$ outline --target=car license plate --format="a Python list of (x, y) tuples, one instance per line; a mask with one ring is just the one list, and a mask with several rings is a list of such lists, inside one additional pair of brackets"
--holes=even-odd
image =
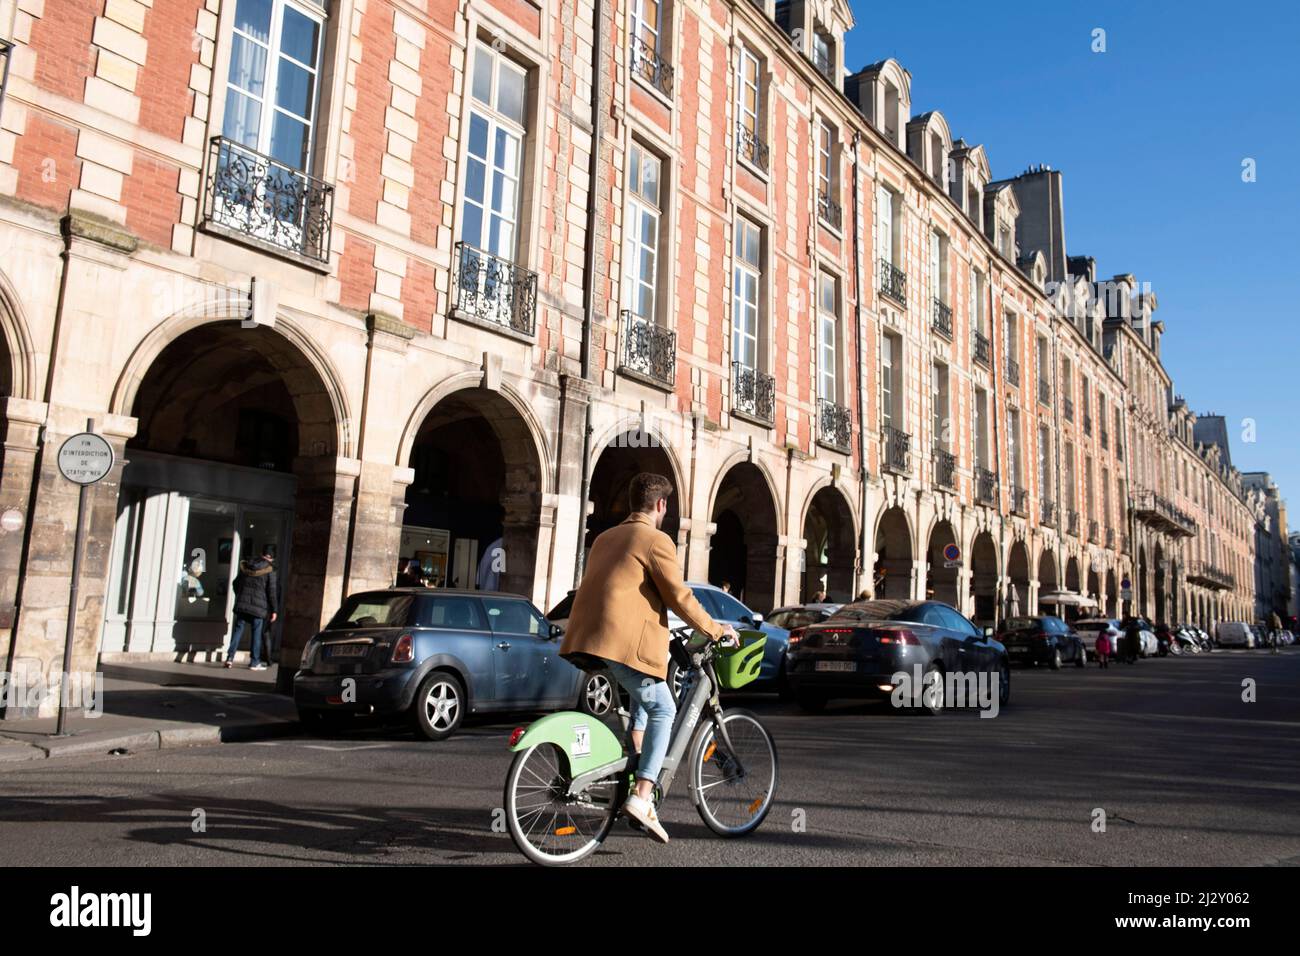
[(816, 664), (816, 671), (847, 672), (852, 672), (856, 670), (856, 662), (850, 661), (818, 661)]
[(329, 657), (364, 657), (369, 649), (369, 645), (363, 644), (341, 644), (330, 646)]

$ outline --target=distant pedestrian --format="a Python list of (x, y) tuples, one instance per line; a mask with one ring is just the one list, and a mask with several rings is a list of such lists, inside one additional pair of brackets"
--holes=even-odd
[(827, 592), (824, 590), (818, 590), (813, 594), (812, 603), (818, 604), (827, 602)]
[(723, 580), (721, 583), (720, 588), (723, 592), (727, 593), (731, 593), (731, 582), (728, 580)]
[(1128, 664), (1136, 663), (1140, 655), (1141, 641), (1141, 626), (1136, 618), (1130, 618), (1126, 628), (1125, 641), (1125, 659)]
[(856, 601), (865, 601), (870, 600), (870, 594), (867, 589), (863, 589), (857, 596)]
[(1282, 624), (1278, 615), (1275, 610), (1270, 616), (1271, 640), (1271, 653), (1275, 654), (1280, 653), (1281, 638), (1282, 630)]
[(1104, 632), (1098, 635), (1095, 647), (1096, 653), (1098, 659), (1099, 667), (1104, 669), (1108, 668), (1108, 662), (1111, 652), (1111, 643), (1108, 635)]
[(505, 567), (503, 539), (499, 537), (488, 546), (480, 560), (477, 570), (476, 581), (479, 590), (490, 591), (495, 591), (499, 589), (501, 572)]
[(268, 547), (261, 556), (250, 561), (241, 561), (239, 573), (233, 583), (235, 597), (233, 629), (224, 667), (231, 668), (246, 626), (251, 628), (250, 670), (265, 670), (269, 666), (261, 660), (263, 629), (276, 621), (278, 614), (278, 579)]

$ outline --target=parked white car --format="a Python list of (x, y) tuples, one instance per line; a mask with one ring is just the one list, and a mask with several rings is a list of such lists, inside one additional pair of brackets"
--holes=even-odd
[(1217, 628), (1216, 639), (1218, 644), (1223, 647), (1231, 647), (1238, 646), (1250, 649), (1255, 647), (1255, 637), (1249, 625), (1245, 622), (1220, 622)]

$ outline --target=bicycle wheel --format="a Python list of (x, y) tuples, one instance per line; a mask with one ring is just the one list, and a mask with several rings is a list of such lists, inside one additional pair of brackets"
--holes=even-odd
[(570, 780), (566, 756), (560, 748), (550, 743), (542, 743), (516, 754), (508, 772), (504, 796), (507, 827), (516, 846), (530, 861), (544, 865), (559, 865), (577, 862), (594, 851), (609, 833), (625, 795), (620, 773), (598, 782), (576, 796), (568, 797), (566, 791)]
[(772, 805), (777, 784), (778, 770), (777, 754), (773, 739), (754, 714), (742, 709), (732, 709), (725, 712), (724, 721), (734, 752), (729, 754), (716, 738), (716, 728), (713, 721), (702, 723), (696, 733), (689, 752), (690, 790), (698, 813), (709, 828), (720, 835), (731, 837), (749, 834), (762, 823)]

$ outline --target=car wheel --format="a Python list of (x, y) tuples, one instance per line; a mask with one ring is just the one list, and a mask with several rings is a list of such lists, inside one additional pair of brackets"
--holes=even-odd
[(820, 713), (825, 709), (827, 702), (827, 698), (822, 695), (804, 692), (794, 694), (797, 705), (806, 712), (811, 713)]
[(1062, 667), (1062, 658), (1059, 647), (1053, 651), (1053, 656), (1050, 663), (1051, 669), (1058, 672)]
[(420, 684), (413, 703), (413, 720), (416, 728), (427, 740), (438, 741), (445, 739), (455, 733), (461, 725), (467, 704), (466, 696), (462, 683), (454, 674), (444, 671), (435, 671), (427, 676)]
[(585, 675), (581, 683), (581, 691), (577, 708), (582, 712), (597, 717), (604, 717), (610, 713), (614, 705), (615, 696), (614, 683), (607, 673), (599, 672)]
[(923, 676), (923, 686), (921, 711), (932, 716), (937, 716), (944, 711), (946, 705), (943, 670), (936, 664), (931, 664)]
[(1075, 662), (1076, 666), (1081, 668), (1086, 666), (1087, 658), (1087, 649), (1082, 645), (1078, 647)]

